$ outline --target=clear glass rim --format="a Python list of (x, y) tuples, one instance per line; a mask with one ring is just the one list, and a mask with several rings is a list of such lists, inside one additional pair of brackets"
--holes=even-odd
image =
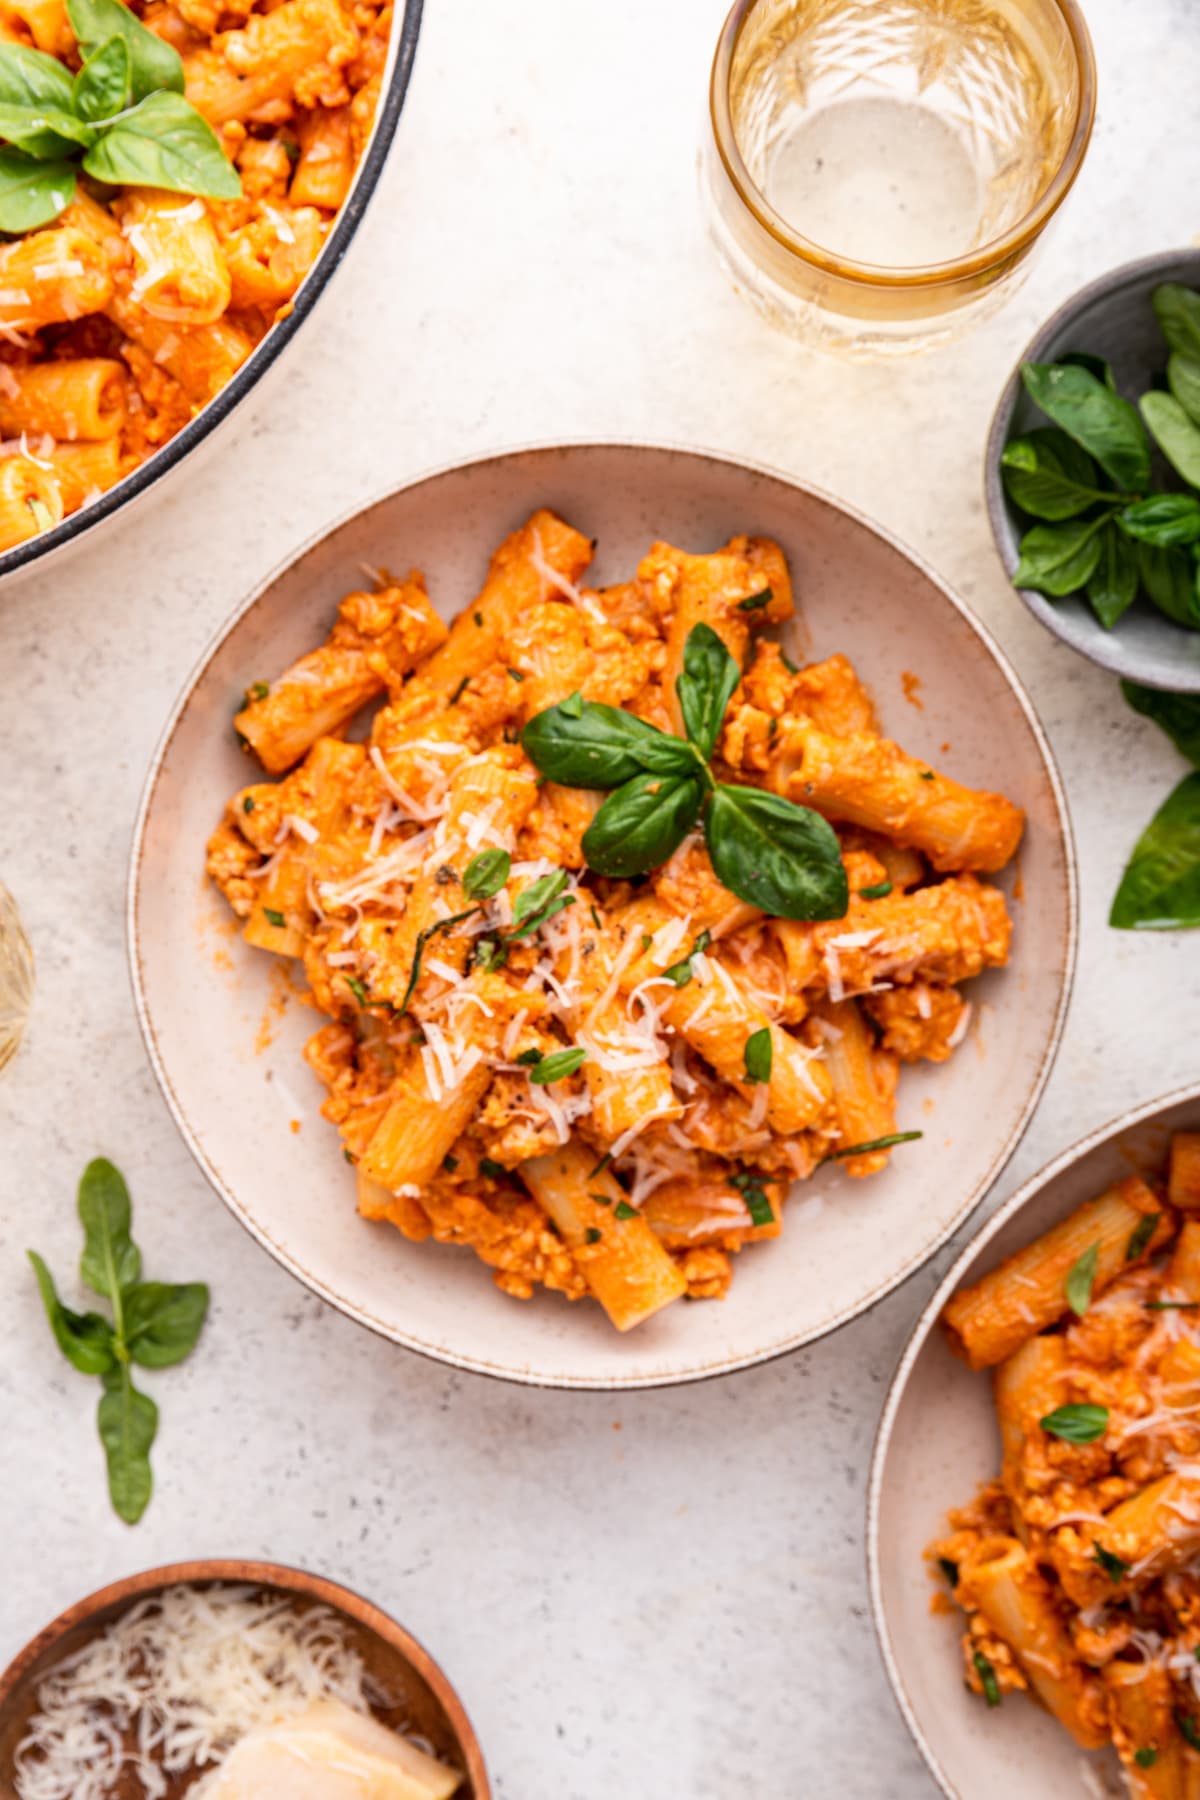
[(1046, 0), (1059, 15), (1070, 37), (1079, 79), (1079, 92), (1072, 132), (1058, 168), (1033, 207), (1009, 231), (961, 257), (935, 263), (898, 267), (863, 262), (833, 253), (795, 231), (774, 208), (749, 174), (736, 139), (729, 99), (731, 70), (743, 30), (764, 0), (735, 0), (719, 37), (711, 69), (709, 106), (714, 142), (726, 174), (738, 198), (772, 239), (799, 261), (826, 274), (880, 289), (928, 288), (960, 281), (988, 270), (1018, 254), (1033, 242), (1065, 199), (1079, 172), (1092, 133), (1096, 106), (1096, 65), (1090, 34), (1077, 0)]

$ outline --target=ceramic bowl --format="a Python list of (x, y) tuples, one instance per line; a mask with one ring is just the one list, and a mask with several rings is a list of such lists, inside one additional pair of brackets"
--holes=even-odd
[(67, 516), (58, 526), (0, 554), (0, 581), (54, 554), (63, 559), (141, 502), (187, 459), (200, 450), (254, 388), (268, 375), (299, 332), (344, 260), (379, 181), (395, 135), (411, 75), (421, 23), (423, 0), (400, 0), (395, 9), (388, 55), (371, 135), (357, 167), (350, 190), (315, 263), (296, 292), (289, 315), (274, 325), (221, 391), (157, 451), (91, 504)]
[[(1074, 958), (1075, 880), (1067, 814), (1051, 753), (1018, 679), (980, 625), (930, 571), (860, 516), (776, 474), (708, 454), (629, 445), (576, 445), (503, 454), (432, 474), (382, 498), (318, 538), (239, 607), (190, 676), (154, 759), (135, 831), (128, 901), (129, 947), (137, 1007), (154, 1067), (176, 1120), (209, 1180), (255, 1237), (314, 1291), (389, 1338), (461, 1367), (543, 1385), (614, 1388), (681, 1382), (748, 1366), (816, 1338), (865, 1310), (933, 1253), (984, 1194), (1016, 1144), (1040, 1092), (1058, 1041)], [(240, 692), (323, 637), (339, 597), (361, 580), (361, 565), (424, 569), (435, 602), (452, 615), (477, 591), (492, 547), (543, 503), (600, 541), (593, 579), (624, 578), (658, 536), (701, 551), (744, 529), (779, 538), (791, 560), (801, 610), (791, 649), (800, 658), (847, 650), (874, 691), (887, 731), (973, 785), (1003, 787), (1030, 815), (1016, 886), (1015, 966), (975, 984), (983, 1020), (979, 1037), (946, 1066), (906, 1069), (899, 1126), (924, 1128), (925, 1140), (867, 1183), (826, 1168), (789, 1203), (786, 1237), (743, 1256), (725, 1302), (676, 1306), (622, 1338), (596, 1308), (546, 1293), (523, 1305), (499, 1293), (471, 1252), (409, 1243), (389, 1227), (360, 1222), (336, 1133), (317, 1114), (321, 1092), (299, 1055), (316, 1022), (311, 1010), (290, 1004), (279, 1018), (280, 971), (236, 938), (224, 900), (203, 881), (204, 843), (247, 770), (229, 724)]]
[[(179, 1585), (246, 1584), (305, 1603), (321, 1604), (341, 1615), (372, 1679), (396, 1704), (377, 1713), (382, 1723), (427, 1739), (441, 1759), (465, 1772), (459, 1800), (490, 1800), (491, 1791), (481, 1750), (464, 1708), (448, 1678), (424, 1648), (391, 1618), (357, 1594), (320, 1576), (274, 1564), (236, 1559), (190, 1562), (154, 1569), (116, 1582), (69, 1607), (22, 1650), (0, 1677), (0, 1794), (13, 1779), (13, 1756), (36, 1705), (37, 1688), (44, 1675), (61, 1660), (81, 1649), (137, 1602)], [(184, 1782), (171, 1784), (169, 1800), (185, 1792)]]
[[(1024, 349), (998, 403), (990, 428), (985, 459), (986, 500), (994, 538), (1010, 577), (1018, 563), (1018, 542), (1032, 523), (1008, 498), (1001, 479), (1000, 458), (1007, 441), (1047, 422), (1026, 392), (1019, 376), (1024, 362), (1051, 362), (1070, 352), (1090, 352), (1110, 362), (1119, 391), (1134, 403), (1164, 371), (1168, 353), (1150, 301), (1154, 288), (1166, 281), (1200, 288), (1200, 249), (1167, 252), (1125, 265), (1085, 287), (1062, 306)], [(1159, 689), (1200, 693), (1200, 634), (1178, 626), (1140, 597), (1111, 632), (1103, 627), (1082, 595), (1056, 600), (1032, 590), (1020, 589), (1019, 594), (1034, 615), (1058, 637), (1095, 663), (1126, 678)], [(1159, 475), (1173, 487), (1179, 483), (1156, 453)]]
[(878, 1433), (869, 1488), (867, 1537), (872, 1606), (885, 1664), (904, 1718), (943, 1793), (955, 1800), (1065, 1800), (1065, 1796), (1124, 1795), (1115, 1755), (1085, 1756), (1049, 1715), (1019, 1695), (992, 1712), (964, 1687), (958, 1643), (962, 1615), (931, 1610), (933, 1588), (922, 1552), (943, 1530), (947, 1508), (966, 1503), (999, 1466), (1000, 1450), (989, 1377), (970, 1371), (951, 1354), (938, 1323), (943, 1307), (959, 1288), (975, 1280), (1133, 1169), (1152, 1171), (1163, 1166), (1171, 1132), (1200, 1129), (1200, 1085), (1148, 1102), (1080, 1141), (1028, 1181), (988, 1222), (953, 1265), (918, 1321), (893, 1379)]

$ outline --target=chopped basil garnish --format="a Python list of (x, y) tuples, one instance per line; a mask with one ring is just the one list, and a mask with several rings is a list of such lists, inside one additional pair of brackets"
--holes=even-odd
[(463, 879), (463, 889), (468, 898), (478, 901), (490, 899), (496, 895), (509, 879), (511, 868), (511, 857), (508, 851), (501, 849), (490, 849), (475, 855), (468, 864)]
[(1175, 1723), (1189, 1746), (1195, 1750), (1200, 1750), (1200, 1727), (1198, 1727), (1194, 1717), (1180, 1711), (1175, 1714)]
[(999, 1706), (1001, 1702), (1001, 1693), (993, 1665), (981, 1651), (975, 1651), (973, 1657), (974, 1667), (979, 1675), (985, 1700), (990, 1708)]
[(745, 1171), (730, 1176), (730, 1185), (740, 1193), (754, 1226), (759, 1227), (773, 1223), (775, 1219), (775, 1214), (761, 1177)]
[(408, 982), (399, 1008), (395, 1009), (396, 1017), (402, 1017), (407, 1010), (420, 976), (424, 953), (428, 943), (436, 936), (449, 930), (455, 925), (472, 916), (479, 908), (474, 906), (437, 921), (418, 933)]
[(1132, 1232), (1127, 1243), (1125, 1254), (1125, 1261), (1134, 1261), (1144, 1253), (1154, 1236), (1161, 1217), (1160, 1213), (1144, 1214)]
[(1143, 1302), (1144, 1309), (1154, 1311), (1179, 1310), (1194, 1310), (1200, 1306), (1200, 1302), (1164, 1300)]
[(1140, 1768), (1151, 1768), (1157, 1763), (1159, 1752), (1155, 1747), (1141, 1747), (1134, 1752), (1134, 1761)]
[(891, 894), (893, 890), (893, 884), (890, 879), (869, 887), (859, 890), (859, 898), (871, 900), (881, 899)]
[(247, 795), (243, 801), (243, 809), (244, 813), (249, 814), (255, 810), (255, 801), (253, 796)]
[(1067, 1275), (1064, 1290), (1067, 1301), (1073, 1312), (1081, 1318), (1086, 1314), (1091, 1298), (1098, 1265), (1099, 1241), (1087, 1248), (1079, 1257)]
[(823, 1161), (842, 1159), (853, 1156), (871, 1153), (891, 1148), (903, 1143), (923, 1138), (923, 1131), (909, 1131), (891, 1135), (836, 1149), (827, 1153)]
[(542, 1057), (530, 1071), (529, 1080), (536, 1085), (547, 1085), (570, 1076), (578, 1070), (586, 1059), (587, 1053), (583, 1047), (576, 1046)]
[(744, 599), (738, 603), (738, 610), (745, 612), (752, 612), (766, 607), (771, 601), (773, 597), (773, 590), (768, 586), (762, 590)]
[(264, 906), (263, 911), (266, 918), (271, 925), (277, 928), (285, 928), (285, 918), (283, 913), (278, 910)]
[(1088, 1403), (1065, 1404), (1040, 1419), (1042, 1429), (1056, 1438), (1077, 1445), (1089, 1444), (1103, 1436), (1109, 1421), (1109, 1410), (1105, 1407)]
[(479, 1169), (483, 1175), (496, 1180), (507, 1179), (509, 1172), (504, 1165), (488, 1157), (480, 1158)]
[(448, 704), (451, 706), (456, 706), (463, 693), (469, 684), (470, 676), (464, 676), (458, 683), (450, 697)]
[(773, 1042), (771, 1030), (768, 1025), (756, 1031), (747, 1038), (744, 1049), (745, 1077), (750, 1084), (769, 1083), (773, 1066)]
[(522, 1052), (514, 1058), (516, 1063), (527, 1067), (533, 1067), (543, 1061), (545, 1055), (540, 1049), (532, 1048)]
[(533, 882), (520, 893), (513, 907), (513, 925), (508, 934), (508, 942), (530, 935), (567, 907), (575, 904), (575, 896), (563, 893), (571, 881), (568, 872), (560, 869)]
[(596, 1227), (587, 1227), (585, 1234), (585, 1239), (588, 1244), (594, 1244), (600, 1241), (602, 1237), (602, 1233), (600, 1229)]
[(693, 959), (708, 950), (712, 941), (711, 931), (705, 929), (699, 934), (687, 956), (664, 970), (662, 978), (669, 981), (678, 988), (686, 986), (694, 977)]
[(1093, 1544), (1094, 1560), (1114, 1584), (1119, 1583), (1129, 1571), (1130, 1565), (1098, 1543)]
[(248, 697), (254, 702), (265, 700), (270, 694), (270, 685), (264, 681), (257, 681), (252, 684), (248, 690)]
[(633, 1218), (638, 1216), (637, 1210), (625, 1200), (619, 1200), (614, 1210), (614, 1216), (618, 1219), (624, 1220)]
[(457, 1170), (459, 1163), (458, 1158), (448, 1153), (443, 1159), (442, 1168), (448, 1172), (452, 1173)]

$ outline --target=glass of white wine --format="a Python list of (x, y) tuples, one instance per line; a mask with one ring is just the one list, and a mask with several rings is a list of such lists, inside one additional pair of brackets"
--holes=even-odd
[(15, 1055), (23, 1036), (33, 997), (35, 977), (33, 952), (21, 922), (15, 901), (6, 886), (0, 881), (0, 1072), (4, 1069)]
[(872, 356), (928, 348), (991, 309), (1017, 283), (1033, 247), (1074, 183), (1089, 141), (1095, 112), (1095, 65), (1087, 28), (1076, 0), (736, 0), (716, 50), (710, 88), (710, 123), (700, 163), (710, 230), (734, 284), (776, 324), (832, 349)]

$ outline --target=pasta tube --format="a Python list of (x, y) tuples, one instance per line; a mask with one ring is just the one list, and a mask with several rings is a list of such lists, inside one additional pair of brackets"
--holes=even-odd
[(64, 516), (64, 505), (60, 488), (53, 471), (41, 467), (28, 456), (14, 455), (0, 458), (0, 549), (11, 548), (58, 524)]
[(0, 388), (0, 432), (9, 437), (22, 433), (47, 434), (57, 440), (104, 440), (117, 436), (127, 417), (127, 376), (123, 365), (113, 359), (95, 357), (59, 360), (10, 369)]

